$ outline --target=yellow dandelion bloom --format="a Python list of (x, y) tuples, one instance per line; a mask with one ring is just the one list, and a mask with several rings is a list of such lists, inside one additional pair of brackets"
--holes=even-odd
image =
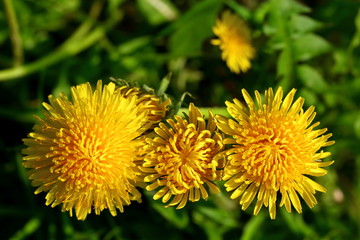
[(162, 202), (166, 203), (172, 198), (167, 207), (178, 205), (177, 209), (183, 208), (186, 204), (188, 200), (195, 202), (200, 200), (200, 198), (207, 199), (209, 194), (204, 186), (206, 184), (212, 192), (218, 193), (219, 189), (213, 181), (221, 179), (222, 161), (215, 156), (223, 150), (222, 135), (218, 133), (213, 114), (209, 111), (209, 119), (207, 123), (199, 110), (192, 104), (189, 105), (189, 115), (185, 120), (178, 116), (174, 116), (175, 120), (169, 119), (167, 121), (169, 127), (162, 123), (154, 129), (155, 133), (155, 137), (146, 139), (147, 144), (144, 148), (143, 164), (141, 168), (146, 173), (145, 182), (152, 183), (145, 188), (150, 191), (160, 188), (153, 197), (156, 200), (162, 198)]
[(240, 19), (238, 15), (233, 14), (229, 11), (225, 11), (222, 15), (221, 19), (217, 19), (215, 27), (214, 25), (213, 30), (214, 34), (220, 39), (214, 39), (210, 42), (214, 45), (218, 45), (222, 51), (222, 59), (225, 60), (230, 70), (235, 73), (246, 72), (251, 66), (250, 60), (254, 58), (255, 50), (251, 43), (251, 36), (249, 28), (246, 25), (244, 21)]
[(165, 100), (166, 101), (161, 101), (161, 99), (155, 95), (153, 94), (146, 93), (140, 89), (135, 87), (124, 86), (119, 87), (121, 92), (125, 97), (133, 96), (137, 96), (138, 98), (137, 104), (139, 105), (141, 109), (148, 112), (147, 116), (148, 120), (153, 122), (153, 124), (160, 122), (166, 115), (169, 106), (171, 102), (170, 98)]
[(280, 207), (284, 205), (287, 211), (291, 212), (291, 205), (301, 214), (302, 209), (298, 194), (303, 198), (309, 207), (313, 207), (317, 202), (314, 196), (316, 191), (325, 192), (325, 188), (306, 176), (322, 176), (328, 172), (322, 168), (331, 165), (334, 161), (326, 162), (320, 161), (331, 154), (319, 149), (333, 144), (335, 141), (328, 141), (332, 134), (323, 135), (328, 129), (313, 130), (318, 126), (319, 122), (311, 124), (316, 114), (312, 105), (304, 112), (303, 107), (304, 99), (300, 97), (294, 102), (295, 89), (291, 90), (283, 101), (283, 92), (280, 87), (274, 95), (273, 91), (270, 87), (265, 93), (263, 102), (259, 92), (255, 92), (257, 105), (245, 90), (242, 91), (246, 104), (242, 104), (239, 100), (234, 99), (234, 103), (226, 102), (228, 112), (236, 121), (219, 116), (217, 116), (218, 126), (222, 131), (231, 136), (225, 140), (225, 144), (232, 144), (231, 148), (226, 151), (228, 160), (224, 169), (224, 180), (228, 180), (225, 185), (227, 191), (232, 191), (231, 199), (235, 199), (241, 196), (240, 201), (243, 210), (247, 209), (256, 196), (257, 199), (253, 214), (257, 215), (263, 205), (269, 208), (270, 216), (273, 220), (276, 216), (276, 208), (277, 192), (281, 193)]
[(94, 92), (89, 83), (76, 86), (71, 88), (72, 102), (64, 94), (57, 98), (51, 95), (49, 97), (50, 104), (44, 102), (44, 119), (37, 117), (37, 121), (29, 137), (23, 140), (27, 148), (23, 149), (24, 157), (24, 166), (30, 169), (29, 174), (33, 185), (39, 188), (34, 193), (46, 192), (46, 205), (54, 206), (62, 204), (62, 211), (70, 211), (71, 217), (74, 210), (78, 220), (84, 220), (93, 208), (97, 215), (104, 209), (108, 209), (112, 215), (116, 216), (116, 207), (123, 213), (123, 205), (129, 205), (131, 200), (140, 201), (141, 194), (135, 187), (136, 182), (139, 175), (135, 161), (137, 153), (137, 148), (140, 143), (137, 139), (149, 127), (149, 123), (146, 119), (147, 112), (140, 109), (137, 104), (138, 98), (134, 96), (125, 98), (113, 82), (103, 86), (99, 80)]

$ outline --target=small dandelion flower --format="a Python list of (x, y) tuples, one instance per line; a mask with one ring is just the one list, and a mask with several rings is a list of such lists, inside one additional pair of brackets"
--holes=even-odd
[(144, 110), (148, 111), (148, 120), (152, 121), (153, 123), (157, 123), (159, 122), (165, 117), (168, 110), (169, 104), (170, 106), (171, 101), (169, 98), (164, 101), (161, 101), (157, 96), (150, 94), (139, 95), (139, 99), (138, 103)]
[(162, 202), (166, 203), (173, 197), (167, 207), (177, 205), (177, 209), (183, 208), (186, 204), (188, 200), (195, 202), (200, 200), (200, 198), (207, 199), (209, 194), (204, 186), (206, 184), (212, 192), (218, 193), (219, 189), (213, 181), (221, 179), (221, 175), (222, 161), (215, 156), (223, 150), (222, 135), (217, 130), (213, 114), (209, 111), (209, 119), (207, 123), (198, 108), (191, 104), (189, 105), (189, 115), (185, 120), (178, 116), (174, 116), (175, 120), (169, 119), (167, 121), (169, 127), (162, 123), (154, 129), (155, 133), (155, 137), (146, 139), (147, 145), (144, 146), (143, 164), (141, 168), (145, 173), (145, 182), (152, 182), (145, 188), (150, 191), (160, 188), (153, 197), (156, 200), (162, 198)]
[(139, 105), (141, 109), (148, 112), (147, 116), (148, 120), (153, 122), (153, 124), (155, 124), (159, 122), (165, 117), (168, 110), (169, 104), (170, 106), (171, 101), (169, 98), (164, 101), (163, 102), (160, 98), (153, 94), (147, 93), (136, 87), (125, 86), (121, 86), (120, 88), (121, 93), (126, 97), (133, 96), (137, 96), (138, 98), (137, 104)]
[(320, 160), (329, 156), (331, 152), (325, 152), (320, 148), (332, 145), (335, 141), (328, 141), (332, 134), (323, 135), (328, 129), (313, 130), (319, 125), (319, 121), (312, 124), (315, 114), (313, 105), (304, 111), (302, 107), (304, 102), (302, 97), (293, 102), (296, 89), (291, 90), (283, 101), (283, 92), (281, 88), (274, 94), (270, 87), (265, 93), (264, 104), (258, 91), (255, 92), (257, 105), (245, 90), (242, 91), (246, 105), (234, 98), (234, 103), (226, 102), (228, 111), (235, 121), (217, 115), (218, 127), (224, 132), (232, 137), (224, 140), (225, 144), (232, 144), (231, 148), (226, 151), (228, 160), (224, 169), (224, 180), (228, 180), (225, 185), (227, 191), (232, 191), (231, 199), (235, 199), (241, 196), (240, 201), (243, 210), (247, 209), (253, 200), (257, 199), (254, 211), (254, 215), (258, 214), (263, 205), (269, 208), (270, 216), (273, 220), (276, 216), (276, 208), (277, 192), (281, 193), (280, 207), (284, 205), (287, 211), (291, 212), (291, 204), (299, 214), (303, 211), (298, 194), (303, 198), (309, 207), (313, 207), (317, 202), (314, 196), (316, 191), (325, 192), (325, 188), (306, 176), (322, 176), (328, 172), (322, 168), (331, 165), (334, 161), (326, 162)]
[(221, 19), (218, 19), (213, 29), (214, 34), (220, 38), (218, 39), (214, 39), (210, 42), (214, 45), (218, 45), (222, 51), (222, 59), (225, 60), (230, 70), (235, 73), (246, 72), (251, 66), (250, 60), (254, 58), (255, 50), (251, 43), (251, 36), (250, 31), (244, 22), (235, 14), (233, 14), (229, 11), (225, 11), (222, 15)]
[(123, 205), (129, 205), (131, 200), (140, 201), (141, 194), (135, 187), (140, 174), (135, 163), (138, 147), (142, 143), (137, 139), (151, 125), (146, 119), (147, 112), (140, 109), (137, 104), (138, 98), (134, 96), (125, 98), (113, 82), (103, 86), (99, 80), (94, 92), (89, 83), (76, 86), (71, 89), (72, 101), (62, 94), (58, 99), (51, 95), (49, 97), (50, 104), (44, 103), (44, 119), (37, 117), (37, 121), (28, 138), (24, 139), (24, 143), (28, 147), (23, 150), (24, 156), (24, 166), (30, 169), (29, 174), (33, 185), (39, 188), (34, 193), (46, 192), (46, 205), (54, 206), (62, 204), (62, 211), (70, 211), (71, 217), (74, 210), (78, 220), (84, 220), (93, 208), (97, 215), (104, 209), (108, 209), (112, 215), (116, 216), (116, 207), (123, 213)]

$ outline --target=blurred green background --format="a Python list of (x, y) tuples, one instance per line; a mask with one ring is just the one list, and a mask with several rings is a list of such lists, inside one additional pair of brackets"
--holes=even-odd
[[(0, 143), (0, 214), (1, 222), (0, 239), (282, 239), (358, 239), (360, 226), (360, 14), (360, 2), (353, 0), (272, 0), (268, 1), (252, 0), (204, 0), (200, 1), (190, 0), (92, 0), (87, 1), (73, 0), (3, 0), (0, 4), (0, 117), (2, 125)], [(241, 97), (241, 89), (245, 87), (251, 94), (255, 90), (262, 92), (269, 87), (283, 86), (286, 92), (293, 87), (298, 89), (297, 96), (305, 97), (305, 106), (315, 105), (317, 113), (316, 119), (333, 134), (336, 144), (326, 149), (332, 152), (330, 159), (335, 160), (327, 175), (315, 180), (329, 189), (326, 194), (316, 194), (319, 204), (310, 210), (303, 201), (303, 214), (287, 213), (279, 208), (276, 220), (269, 220), (268, 209), (263, 208), (259, 216), (252, 216), (253, 206), (246, 211), (241, 211), (237, 201), (229, 200), (227, 193), (211, 196), (209, 200), (188, 204), (183, 210), (165, 209), (160, 201), (153, 201), (148, 193), (144, 193), (143, 204), (134, 203), (125, 208), (125, 212), (113, 218), (106, 210), (99, 216), (92, 214), (84, 221), (79, 221), (60, 211), (60, 207), (53, 208), (45, 206), (44, 192), (36, 196), (22, 165), (22, 139), (30, 132), (34, 122), (33, 114), (41, 114), (41, 104), (49, 94), (69, 93), (70, 86), (88, 81), (94, 84), (99, 78), (107, 82), (110, 77), (121, 78), (158, 89), (162, 78), (171, 71), (172, 77), (167, 93), (176, 103), (186, 91), (194, 97), (185, 97), (184, 107), (191, 101), (200, 107), (224, 107), (224, 101)], [(210, 45), (210, 40), (215, 37), (212, 32), (212, 27), (220, 13), (227, 8), (240, 15), (251, 29), (257, 54), (248, 73), (237, 75), (231, 73), (221, 59), (218, 47)]]

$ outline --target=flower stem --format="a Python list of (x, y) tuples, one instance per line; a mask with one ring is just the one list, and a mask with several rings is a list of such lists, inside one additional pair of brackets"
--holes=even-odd
[[(52, 65), (62, 60), (75, 55), (91, 46), (105, 35), (106, 30), (107, 26), (113, 24), (106, 24), (97, 27), (89, 33), (88, 32), (93, 26), (97, 17), (98, 17), (101, 11), (103, 3), (102, 1), (95, 1), (92, 6), (87, 20), (56, 50), (45, 56), (31, 63), (26, 64), (20, 66), (18, 65), (11, 68), (0, 71), (0, 82), (18, 78), (23, 77), (32, 73), (39, 71)], [(12, 1), (10, 0), (3, 0), (6, 1)]]
[(84, 36), (83, 41), (79, 42), (73, 41), (67, 44), (65, 44), (57, 50), (42, 58), (34, 62), (24, 65), (4, 70), (0, 71), (0, 81), (4, 81), (26, 76), (30, 74), (38, 71), (56, 63), (66, 58), (77, 54), (92, 45), (96, 42), (103, 36), (105, 32), (102, 27), (98, 27), (87, 36)]
[(283, 6), (287, 0), (272, 0), (271, 3), (272, 9), (271, 11), (275, 20), (277, 23), (277, 28), (278, 34), (284, 42), (284, 48), (282, 51), (283, 58), (286, 59), (286, 67), (284, 68), (283, 77), (279, 83), (278, 82), (278, 87), (281, 86), (285, 92), (289, 91), (293, 86), (295, 75), (295, 66), (296, 62), (295, 58), (294, 47), (290, 35), (288, 16), (289, 13), (283, 12), (279, 6)]
[(5, 14), (8, 22), (9, 28), (10, 37), (12, 45), (13, 57), (14, 57), (13, 62), (13, 66), (15, 67), (20, 66), (23, 62), (24, 57), (22, 43), (19, 27), (15, 11), (12, 2), (12, 0), (3, 0)]

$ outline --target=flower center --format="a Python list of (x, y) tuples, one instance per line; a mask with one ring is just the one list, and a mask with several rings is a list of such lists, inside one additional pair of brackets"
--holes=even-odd
[(167, 145), (164, 145), (161, 149), (159, 164), (154, 168), (168, 180), (170, 189), (177, 192), (182, 191), (186, 192), (189, 189), (194, 187), (199, 188), (204, 182), (202, 177), (208, 177), (210, 178), (217, 164), (212, 160), (215, 142), (211, 137), (211, 134), (209, 130), (198, 131), (194, 124), (190, 124), (184, 129), (180, 128), (169, 140)]
[[(238, 139), (238, 143), (242, 145), (240, 148), (242, 153), (242, 160), (243, 171), (257, 184), (263, 184), (268, 188), (277, 190), (281, 187), (286, 187), (294, 181), (297, 180), (295, 176), (300, 176), (299, 172), (301, 173), (305, 166), (303, 160), (308, 159), (311, 155), (306, 155), (301, 146), (302, 141), (299, 132), (295, 131), (295, 126), (284, 118), (280, 121), (276, 118), (267, 120), (263, 117), (253, 123), (250, 129), (244, 131), (240, 139)], [(282, 122), (282, 124), (277, 123)]]
[[(60, 174), (59, 179), (61, 181), (69, 181), (75, 184), (71, 187), (78, 189), (84, 188), (87, 184), (92, 184), (94, 180), (98, 178), (104, 170), (105, 164), (102, 162), (104, 153), (101, 144), (101, 140), (96, 132), (92, 129), (90, 130), (89, 126), (82, 128), (82, 130), (78, 127), (70, 126), (71, 130), (63, 128), (57, 133), (57, 139), (54, 140), (58, 146), (51, 148), (52, 152), (54, 165), (50, 170)], [(76, 181), (71, 181), (76, 179)]]
[[(99, 125), (87, 121), (81, 121), (77, 125), (70, 123), (66, 128), (62, 128), (57, 132), (54, 142), (57, 146), (50, 147), (51, 152), (47, 157), (51, 157), (54, 165), (50, 169), (50, 171), (59, 174), (58, 180), (66, 183), (66, 188), (78, 190), (85, 188), (98, 189), (102, 188), (106, 183), (105, 179), (112, 179), (115, 169), (122, 169), (125, 167), (131, 167), (131, 156), (124, 155), (119, 156), (121, 152), (125, 152), (129, 155), (135, 150), (130, 146), (123, 146), (123, 144), (116, 143), (116, 137), (115, 132)], [(132, 177), (132, 172), (128, 170), (123, 173), (123, 177)], [(122, 176), (115, 176), (118, 178)]]

